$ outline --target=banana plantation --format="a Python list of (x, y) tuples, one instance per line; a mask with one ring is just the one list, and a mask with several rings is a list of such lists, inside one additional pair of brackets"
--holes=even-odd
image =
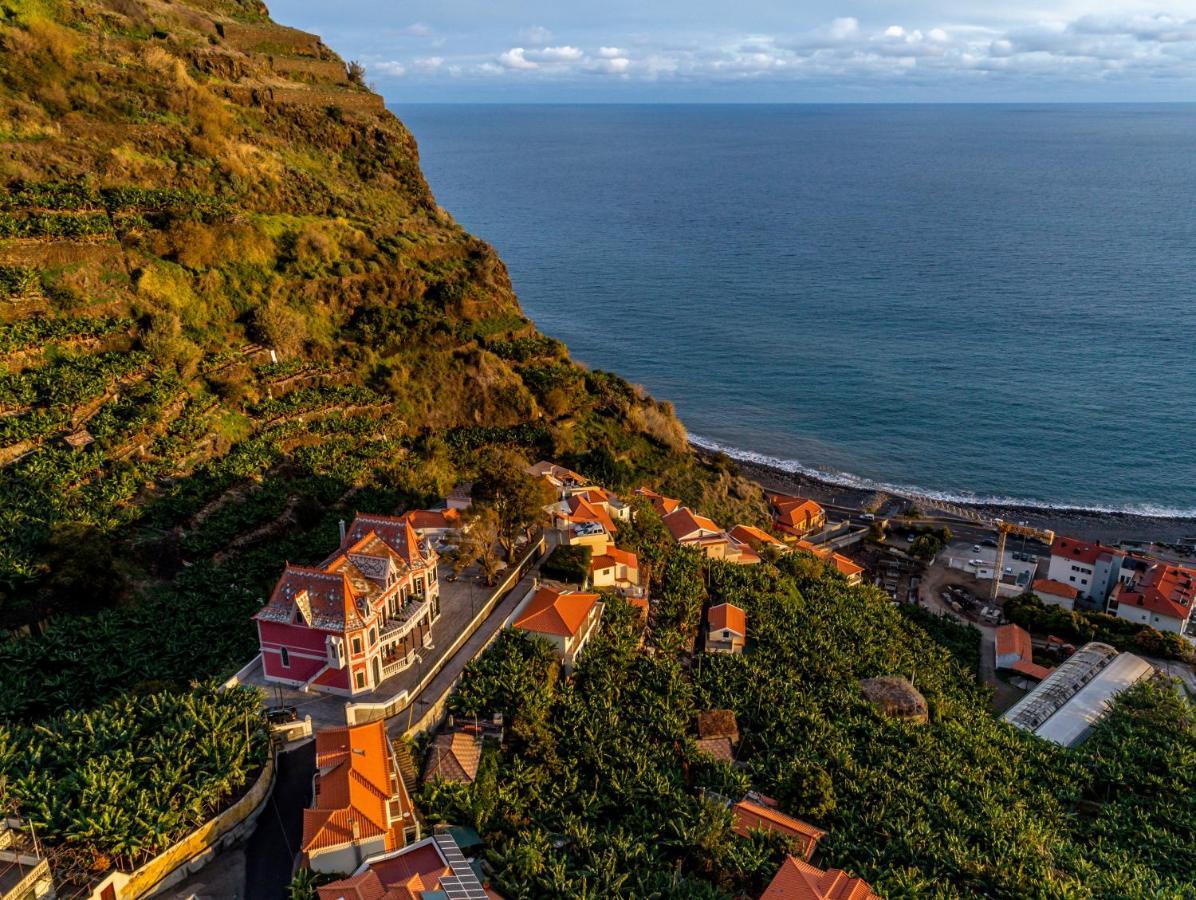
[[(755, 897), (775, 871), (785, 849), (781, 843), (735, 837), (726, 807), (701, 799), (712, 792), (736, 799), (751, 787), (779, 800), (781, 809), (828, 831), (820, 846), (822, 865), (848, 869), (887, 897), (1191, 897), (1196, 831), (1196, 709), (1166, 680), (1129, 691), (1086, 743), (1071, 752), (1017, 731), (994, 718), (961, 632), (936, 628), (948, 647), (870, 587), (852, 587), (805, 553), (751, 568), (699, 561), (690, 551), (672, 550), (666, 561), (644, 647), (635, 615), (617, 598), (608, 604), (602, 635), (590, 644), (571, 680), (551, 679), (547, 655), (527, 638), (508, 634), (471, 668), (453, 703), (458, 714), (504, 713), (509, 731), (506, 749), (489, 748), (475, 785), (431, 784), (422, 798), (431, 818), (473, 825), (484, 836), (503, 896), (638, 897), (726, 897), (745, 890)], [(732, 602), (748, 610), (749, 648), (744, 656), (691, 656), (701, 602)], [(883, 715), (862, 696), (861, 678), (903, 675), (926, 697), (930, 721), (919, 725)], [(733, 708), (741, 735), (734, 766), (702, 755), (695, 747), (697, 711)]]

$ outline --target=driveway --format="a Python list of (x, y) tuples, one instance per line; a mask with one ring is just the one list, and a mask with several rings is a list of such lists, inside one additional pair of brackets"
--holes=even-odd
[(315, 767), (315, 740), (279, 756), (276, 783), (272, 794), (245, 846), (245, 900), (284, 900), (292, 876), (293, 863), (298, 853), (302, 832), (302, 813), (312, 800), (311, 788)]

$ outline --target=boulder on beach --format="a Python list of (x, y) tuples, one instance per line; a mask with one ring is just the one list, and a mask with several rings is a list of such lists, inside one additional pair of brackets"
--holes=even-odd
[(878, 677), (860, 680), (860, 688), (863, 695), (881, 714), (891, 718), (922, 724), (928, 721), (928, 705), (922, 694), (905, 677)]

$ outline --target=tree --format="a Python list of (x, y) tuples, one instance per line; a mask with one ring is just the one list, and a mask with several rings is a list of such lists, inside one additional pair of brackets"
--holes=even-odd
[(527, 534), (531, 527), (546, 519), (545, 507), (553, 501), (551, 491), (543, 481), (532, 476), (526, 470), (526, 462), (517, 452), (503, 448), (494, 448), (483, 454), (472, 492), (474, 502), (493, 511), (496, 517), (498, 540), (510, 560), (518, 538)]
[(499, 567), (496, 551), (496, 544), (498, 537), (498, 523), (496, 514), (491, 508), (479, 506), (475, 508), (462, 533), (453, 563), (454, 574), (458, 576), (468, 567), (475, 564), (479, 565), (488, 586), (493, 584)]

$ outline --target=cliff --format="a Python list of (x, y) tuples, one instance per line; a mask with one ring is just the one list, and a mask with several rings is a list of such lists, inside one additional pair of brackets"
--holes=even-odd
[[(393, 509), (434, 500), (472, 470), (474, 450), (493, 443), (517, 446), (532, 458), (551, 455), (624, 489), (642, 479), (664, 484), (713, 513), (759, 515), (759, 496), (726, 467), (707, 471), (690, 456), (673, 412), (614, 375), (585, 371), (523, 316), (501, 259), (438, 207), (421, 173), (413, 136), (363, 83), (361, 68), (338, 57), (318, 37), (273, 23), (262, 5), (246, 0), (3, 0), (0, 9), (0, 335), (0, 625), (41, 631), (47, 621), (114, 607), (130, 611), (186, 570), (259, 551), (253, 571), (225, 570), (210, 578), (248, 582), (259, 599), (266, 573), (338, 514), (366, 503)], [(251, 647), (242, 640), (194, 663), (196, 676), (218, 669)], [(251, 602), (243, 599), (211, 626), (232, 629)], [(35, 644), (44, 651), (64, 639), (52, 634)]]

